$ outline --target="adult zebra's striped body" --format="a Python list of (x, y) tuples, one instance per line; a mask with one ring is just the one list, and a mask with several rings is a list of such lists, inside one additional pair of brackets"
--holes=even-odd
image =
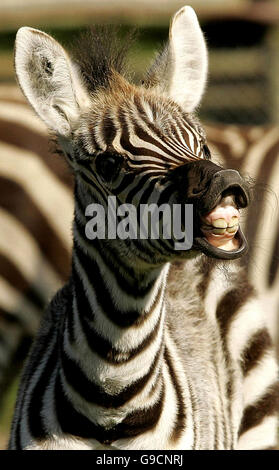
[(0, 193), (1, 230), (0, 235), (0, 378), (1, 401), (7, 387), (18, 369), (15, 365), (22, 366), (22, 355), (26, 355), (26, 350), (30, 344), (30, 340), (37, 330), (43, 309), (59, 286), (62, 285), (70, 271), (69, 267), (71, 244), (71, 222), (73, 207), (71, 189), (71, 177), (62, 159), (49, 159), (49, 144), (45, 129), (27, 107), (24, 99), (15, 86), (1, 86), (0, 91)]
[(249, 242), (249, 250), (248, 259), (244, 261), (248, 269), (248, 278), (260, 295), (267, 312), (267, 320), (271, 334), (277, 346), (277, 355), (279, 351), (279, 289), (279, 209), (278, 203), (279, 187), (279, 131), (278, 126), (215, 126), (209, 125), (206, 129), (208, 140), (213, 154), (217, 160), (229, 167), (239, 170), (242, 174), (252, 178), (254, 183), (254, 191), (253, 200), (243, 219), (244, 229)]
[[(236, 262), (230, 263), (224, 271), (218, 263), (196, 253), (197, 247), (220, 258), (238, 257), (246, 245), (239, 231), (238, 248), (221, 250), (195, 236), (195, 251), (174, 253), (173, 240), (89, 242), (84, 233), (84, 211), (90, 201), (100, 202), (106, 208), (108, 194), (116, 194), (118, 201), (131, 203), (171, 201), (195, 201), (195, 206), (214, 202), (209, 200), (219, 184), (221, 201), (230, 206), (234, 199), (241, 208), (246, 205), (246, 186), (236, 172), (226, 171), (203, 158), (207, 155), (202, 129), (189, 113), (196, 107), (204, 87), (206, 57), (203, 39), (194, 12), (188, 7), (179, 11), (173, 19), (168, 54), (162, 54), (148, 79), (147, 88), (134, 88), (108, 68), (109, 80), (102, 84), (103, 92), (94, 76), (93, 103), (83, 116), (83, 123), (77, 127), (77, 115), (87, 100), (75, 101), (83, 90), (61, 47), (45, 34), (24, 28), (18, 35), (16, 61), (20, 83), (39, 115), (55, 128), (76, 178), (73, 262), (70, 280), (51, 302), (32, 350), (20, 387), (9, 448), (103, 448), (107, 446), (130, 449), (165, 448), (267, 448), (275, 445), (278, 403), (277, 367), (264, 316), (244, 273)], [(168, 91), (171, 100), (153, 88), (166, 60), (171, 64)], [(185, 72), (191, 94), (180, 96), (176, 91)], [(38, 93), (45, 85), (44, 102), (40, 101)], [(186, 47), (184, 57), (179, 57), (182, 43)], [(75, 137), (70, 145), (69, 125)], [(52, 91), (51, 104), (48, 109), (48, 94)], [(36, 77), (31, 78), (35, 65)], [(57, 62), (61, 70), (57, 76)]]

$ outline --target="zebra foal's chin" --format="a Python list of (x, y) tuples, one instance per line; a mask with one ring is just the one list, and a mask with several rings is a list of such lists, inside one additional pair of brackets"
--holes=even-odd
[[(187, 5), (175, 14), (171, 22), (168, 45), (151, 66), (140, 87), (128, 80), (124, 65), (124, 49), (111, 47), (118, 42), (112, 30), (94, 29), (80, 39), (69, 56), (53, 38), (42, 32), (25, 27), (17, 31), (15, 64), (18, 81), (26, 97), (38, 115), (54, 133), (75, 178), (72, 265), (71, 274), (65, 286), (57, 292), (46, 311), (23, 373), (17, 399), (9, 445), (10, 449), (260, 449), (276, 447), (278, 396), (277, 366), (262, 307), (239, 262), (234, 260), (246, 252), (247, 244), (239, 226), (240, 211), (249, 204), (249, 188), (237, 171), (224, 169), (212, 162), (204, 131), (194, 114), (204, 91), (207, 74), (207, 52), (202, 32), (193, 9)], [(180, 206), (192, 208), (192, 243), (181, 246), (181, 238), (174, 229), (165, 232), (159, 208), (170, 214)], [(137, 212), (143, 205), (157, 209), (157, 221), (162, 230), (153, 237), (137, 231), (146, 213)], [(190, 225), (186, 212), (181, 217), (180, 235), (189, 234)], [(133, 215), (133, 229), (137, 236), (127, 236), (126, 210)], [(220, 269), (218, 260), (228, 260), (226, 270)], [(91, 231), (97, 225), (101, 235), (97, 237)], [(117, 228), (115, 214), (122, 217)]]

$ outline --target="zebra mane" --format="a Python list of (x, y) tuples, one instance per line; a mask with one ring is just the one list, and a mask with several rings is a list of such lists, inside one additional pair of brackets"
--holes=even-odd
[(137, 32), (136, 28), (131, 28), (124, 34), (119, 26), (109, 25), (97, 25), (90, 28), (81, 34), (72, 45), (71, 50), (71, 56), (74, 63), (78, 66), (81, 76), (88, 91), (93, 93), (100, 88), (108, 88), (110, 85), (110, 79), (114, 71), (128, 79), (131, 80), (131, 74), (127, 65), (127, 55), (137, 36)]

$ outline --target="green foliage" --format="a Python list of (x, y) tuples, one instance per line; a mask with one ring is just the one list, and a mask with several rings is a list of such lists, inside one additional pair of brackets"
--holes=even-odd
[(0, 450), (7, 442), (12, 418), (16, 399), (17, 391), (19, 383), (19, 375), (13, 382), (10, 387), (3, 400), (3, 403), (0, 410)]

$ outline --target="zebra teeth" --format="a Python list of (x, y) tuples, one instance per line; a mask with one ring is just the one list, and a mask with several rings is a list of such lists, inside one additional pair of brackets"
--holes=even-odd
[(236, 224), (236, 225), (228, 227), (227, 226), (227, 231), (228, 233), (232, 233), (236, 231), (237, 231), (238, 227), (238, 224)]
[(226, 232), (226, 228), (214, 228), (212, 231), (213, 234), (220, 235), (225, 233)]
[(223, 229), (227, 228), (227, 223), (225, 219), (221, 218), (217, 219), (212, 222), (212, 226), (218, 228)]
[(233, 227), (239, 224), (239, 220), (238, 217), (235, 216), (231, 218), (229, 228)]

